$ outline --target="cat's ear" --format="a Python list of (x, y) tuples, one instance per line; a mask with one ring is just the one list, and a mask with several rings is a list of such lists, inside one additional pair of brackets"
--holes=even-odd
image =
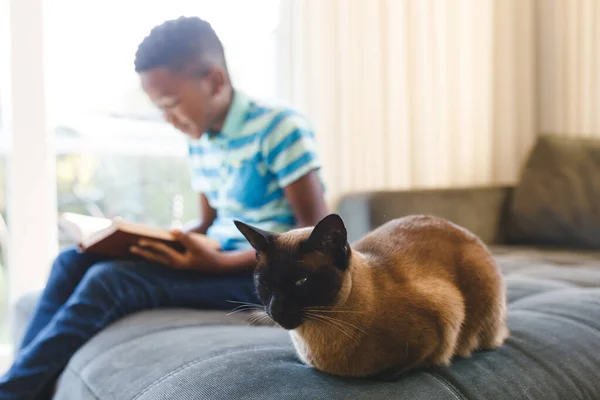
[(323, 245), (328, 248), (332, 245), (343, 245), (347, 240), (347, 232), (343, 221), (339, 215), (335, 214), (330, 214), (317, 223), (312, 232), (308, 240), (311, 245), (316, 246)]
[(235, 220), (234, 223), (239, 231), (243, 234), (253, 248), (258, 251), (265, 252), (267, 249), (269, 244), (275, 235), (275, 234), (270, 232), (264, 231), (246, 224), (240, 221)]
[(339, 215), (335, 214), (330, 214), (321, 220), (314, 228), (307, 242), (309, 248), (325, 253), (333, 257), (335, 262), (340, 268), (345, 269), (348, 263), (348, 259), (350, 250), (347, 240), (347, 231), (343, 221)]

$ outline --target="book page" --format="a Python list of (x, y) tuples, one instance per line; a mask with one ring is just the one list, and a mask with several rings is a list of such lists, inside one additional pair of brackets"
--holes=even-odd
[(111, 219), (95, 217), (72, 213), (65, 213), (61, 215), (59, 222), (62, 228), (66, 230), (68, 235), (73, 235), (72, 230), (76, 227), (79, 232), (79, 237), (72, 239), (82, 241), (91, 236), (112, 226), (113, 222)]

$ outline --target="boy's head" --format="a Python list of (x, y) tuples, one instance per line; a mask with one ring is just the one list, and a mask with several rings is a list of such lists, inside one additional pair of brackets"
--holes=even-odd
[(135, 68), (141, 79), (143, 89), (149, 96), (153, 103), (163, 111), (165, 119), (190, 137), (197, 138), (223, 121), (231, 100), (232, 90), (226, 64), (223, 46), (209, 23), (197, 17), (181, 17), (174, 20), (167, 21), (151, 30), (150, 34), (139, 45), (135, 58)]

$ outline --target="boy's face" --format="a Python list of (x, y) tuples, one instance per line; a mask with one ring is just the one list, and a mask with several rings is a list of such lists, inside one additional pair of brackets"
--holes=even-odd
[(148, 95), (153, 103), (162, 110), (166, 121), (190, 137), (196, 139), (211, 128), (219, 114), (219, 101), (222, 96), (223, 87), (218, 76), (220, 71), (212, 70), (200, 77), (192, 73), (188, 73), (185, 69), (180, 72), (174, 72), (162, 67), (140, 73), (140, 77), (143, 89)]

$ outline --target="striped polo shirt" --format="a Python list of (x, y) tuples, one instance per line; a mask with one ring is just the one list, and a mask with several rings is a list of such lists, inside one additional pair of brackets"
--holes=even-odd
[(320, 165), (314, 133), (306, 119), (293, 110), (282, 106), (268, 106), (255, 101), (242, 92), (236, 90), (227, 116), (221, 131), (215, 134), (206, 133), (198, 139), (189, 141), (192, 188), (206, 196), (211, 207), (217, 211), (217, 217), (207, 234), (221, 242), (223, 250), (246, 249), (250, 246), (234, 225), (233, 220), (239, 220), (267, 231), (284, 232), (294, 227), (296, 222), (292, 209), (283, 191), (286, 186), (313, 170), (320, 170)]

